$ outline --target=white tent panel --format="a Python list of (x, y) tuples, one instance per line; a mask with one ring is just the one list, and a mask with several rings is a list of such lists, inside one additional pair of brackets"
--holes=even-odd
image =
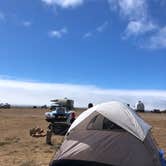
[(135, 112), (135, 111), (130, 108), (126, 105), (119, 102), (113, 101), (111, 102), (105, 103), (97, 105), (83, 112), (74, 122), (69, 129), (68, 133), (69, 132), (75, 128), (77, 126), (85, 119), (95, 111), (97, 111), (98, 112), (111, 121), (115, 123), (121, 127), (135, 136), (143, 142), (147, 134), (151, 127), (151, 126), (142, 120)]

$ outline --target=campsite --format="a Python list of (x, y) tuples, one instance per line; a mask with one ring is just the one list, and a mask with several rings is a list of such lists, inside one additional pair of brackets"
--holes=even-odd
[[(5, 166), (9, 166), (13, 165), (20, 166), (43, 166), (48, 165), (52, 157), (61, 145), (63, 138), (62, 136), (53, 136), (53, 146), (50, 146), (45, 143), (45, 137), (39, 138), (34, 138), (29, 136), (29, 129), (35, 126), (39, 126), (44, 129), (46, 128), (48, 124), (44, 119), (44, 113), (49, 110), (44, 109), (20, 108), (13, 108), (9, 109), (0, 109), (0, 131), (1, 135), (0, 140), (0, 165)], [(153, 135), (159, 147), (165, 151), (166, 151), (166, 113), (139, 113), (141, 117), (153, 127), (152, 130)], [(81, 112), (76, 110), (76, 111), (77, 115)]]
[(166, 166), (166, 48), (166, 0), (41, 0), (0, 0), (0, 118), (0, 166)]

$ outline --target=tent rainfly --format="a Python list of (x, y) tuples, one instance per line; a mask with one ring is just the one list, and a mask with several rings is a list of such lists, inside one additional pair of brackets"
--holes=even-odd
[(63, 143), (60, 148), (58, 152), (50, 163), (50, 166), (72, 165), (75, 166), (113, 166), (161, 166), (158, 149), (152, 137), (150, 132), (151, 126), (148, 124), (135, 113), (135, 111), (126, 105), (115, 101), (111, 101), (113, 102), (103, 103), (95, 106), (82, 113), (74, 122), (69, 129)]

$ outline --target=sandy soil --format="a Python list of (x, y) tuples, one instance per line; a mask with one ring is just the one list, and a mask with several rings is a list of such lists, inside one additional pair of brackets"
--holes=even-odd
[[(8, 110), (0, 109), (0, 166), (9, 166), (13, 165), (14, 166), (47, 166), (50, 160), (53, 155), (57, 150), (61, 143), (64, 138), (59, 136), (54, 136), (53, 141), (54, 145), (50, 146), (45, 144), (45, 138), (34, 138), (29, 136), (29, 129), (34, 127), (39, 126), (46, 129), (48, 123), (44, 119), (44, 113), (48, 110), (30, 109), (10, 109)], [(140, 115), (149, 123), (154, 127), (152, 131), (155, 138), (160, 148), (164, 149), (166, 152), (166, 114), (159, 114), (145, 113)]]

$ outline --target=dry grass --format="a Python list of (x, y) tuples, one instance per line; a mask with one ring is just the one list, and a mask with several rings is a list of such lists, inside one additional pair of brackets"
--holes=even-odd
[[(34, 138), (29, 136), (29, 129), (36, 126), (39, 126), (46, 129), (48, 123), (44, 119), (44, 113), (48, 110), (28, 109), (13, 109), (5, 110), (1, 109), (0, 112), (0, 166), (12, 166), (10, 165), (17, 166), (47, 166), (50, 160), (59, 147), (64, 137), (58, 136), (54, 136), (53, 142), (54, 144), (53, 146), (45, 145), (45, 138)], [(156, 139), (159, 146), (166, 151), (166, 114), (158, 114), (146, 113), (140, 115), (153, 126), (153, 131), (152, 129), (153, 134)]]
[(49, 146), (45, 144), (45, 137), (43, 138), (33, 138), (29, 136), (29, 129), (36, 126), (39, 126), (45, 129), (46, 129), (47, 125), (47, 123), (44, 119), (44, 112), (47, 110), (27, 109), (11, 109), (9, 110), (1, 110), (0, 115), (0, 134), (1, 132), (0, 141), (0, 166), (12, 166), (10, 165), (19, 166), (34, 166), (32, 165), (39, 166), (37, 165), (43, 166), (48, 165), (49, 162), (53, 154), (59, 146), (61, 142), (62, 138), (63, 137), (54, 137), (54, 146)]
[(29, 160), (31, 161), (24, 161), (24, 162), (19, 165), (21, 166), (36, 166), (37, 165), (35, 161), (33, 160)]

